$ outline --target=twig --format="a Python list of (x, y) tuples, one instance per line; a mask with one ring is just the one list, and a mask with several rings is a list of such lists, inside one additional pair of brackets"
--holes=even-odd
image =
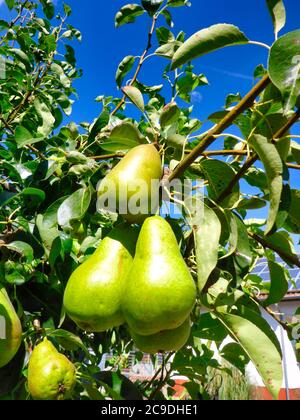
[[(148, 34), (148, 40), (147, 45), (143, 53), (140, 57), (138, 65), (135, 73), (129, 84), (129, 86), (133, 86), (133, 85), (136, 81), (142, 66), (145, 58), (148, 52), (151, 48), (152, 46), (151, 41), (152, 43), (152, 38), (157, 20), (158, 16), (159, 15), (155, 14), (152, 20), (152, 24), (150, 30)], [(111, 113), (111, 116), (115, 115), (125, 102), (126, 96), (124, 95), (118, 104), (115, 108)]]
[[(232, 180), (219, 196), (216, 201), (217, 203), (221, 203), (232, 191), (237, 182), (243, 177), (251, 166), (258, 160), (258, 156), (254, 153), (246, 162), (243, 166), (234, 177)], [(277, 133), (273, 136), (272, 143), (276, 144), (275, 143), (284, 136), (289, 129), (297, 122), (300, 116), (300, 109), (298, 109), (282, 128), (280, 128)], [(291, 168), (290, 164), (287, 165)], [(292, 167), (294, 168), (294, 164)]]
[(263, 246), (263, 248), (267, 248), (272, 250), (278, 254), (279, 256), (285, 260), (289, 261), (291, 264), (296, 266), (300, 268), (300, 261), (298, 257), (296, 255), (290, 254), (282, 249), (278, 248), (273, 244), (269, 242), (267, 238), (263, 238), (258, 235), (255, 233), (248, 231), (248, 235)]
[(181, 161), (170, 175), (169, 180), (170, 181), (178, 177), (215, 141), (215, 136), (220, 134), (233, 123), (236, 118), (252, 105), (256, 97), (267, 87), (270, 82), (269, 76), (265, 75), (237, 105), (213, 128), (208, 132), (197, 146)]

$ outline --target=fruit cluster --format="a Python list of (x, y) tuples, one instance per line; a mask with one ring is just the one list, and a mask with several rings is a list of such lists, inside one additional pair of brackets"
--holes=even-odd
[[(74, 271), (67, 284), (64, 296), (64, 307), (69, 317), (82, 329), (88, 332), (99, 332), (126, 324), (137, 348), (146, 353), (153, 353), (178, 350), (188, 341), (191, 325), (190, 314), (194, 306), (196, 297), (196, 286), (182, 256), (174, 233), (168, 222), (160, 216), (150, 216), (151, 193), (145, 198), (149, 205), (147, 214), (133, 214), (128, 210), (124, 215), (126, 222), (115, 227), (101, 242), (96, 252)], [(46, 337), (33, 351), (29, 360), (28, 375), (28, 387), (33, 399), (53, 400), (66, 399), (70, 397), (76, 382), (76, 368), (64, 355), (61, 355)], [(110, 172), (100, 185), (98, 193), (100, 196), (105, 190), (104, 185), (109, 180), (115, 183), (117, 192), (117, 207), (123, 205), (120, 198), (125, 189), (130, 200), (130, 179), (143, 180), (149, 187), (154, 179), (160, 180), (162, 175), (162, 167), (159, 153), (153, 145), (140, 145), (130, 151)], [(5, 339), (0, 340), (0, 367), (8, 364), (18, 351), (22, 340), (21, 323), (4, 288), (0, 288), (0, 315), (5, 321)]]

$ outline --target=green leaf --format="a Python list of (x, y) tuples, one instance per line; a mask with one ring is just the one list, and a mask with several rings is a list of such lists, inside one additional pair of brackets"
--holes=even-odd
[(288, 216), (285, 224), (285, 228), (290, 232), (296, 234), (300, 234), (300, 191), (292, 188), (291, 193), (291, 203)]
[(142, 0), (142, 5), (151, 17), (152, 16), (158, 11), (164, 0)]
[(276, 220), (279, 209), (283, 187), (283, 166), (281, 158), (274, 144), (270, 143), (266, 137), (259, 135), (253, 135), (250, 139), (250, 143), (253, 148), (258, 155), (264, 166), (266, 173), (268, 181), (270, 194), (270, 205), (267, 224), (265, 233), (266, 235), (271, 232), (276, 222)]
[(167, 6), (170, 7), (174, 7), (189, 6), (189, 7), (191, 6), (191, 2), (187, 0), (168, 0), (167, 2)]
[(122, 90), (124, 94), (140, 111), (144, 112), (145, 108), (144, 101), (142, 94), (139, 89), (133, 86), (128, 86), (130, 85), (123, 87)]
[(265, 307), (282, 301), (288, 290), (290, 277), (287, 270), (280, 264), (274, 261), (270, 260), (269, 259), (268, 264), (270, 275), (271, 282), (269, 294), (267, 299), (262, 303)]
[(267, 388), (274, 398), (277, 399), (282, 385), (283, 377), (280, 345), (275, 334), (267, 322), (257, 313), (245, 307), (241, 308), (231, 313), (219, 310), (216, 315), (228, 330), (231, 336), (240, 344), (255, 366)]
[(60, 206), (65, 199), (65, 197), (62, 197), (51, 204), (43, 215), (40, 214), (37, 216), (36, 223), (42, 242), (48, 255), (51, 249), (52, 244), (55, 239), (59, 234), (58, 227), (57, 212)]
[(28, 196), (34, 199), (38, 202), (40, 203), (44, 201), (46, 197), (46, 196), (45, 192), (39, 189), (31, 187), (29, 187), (22, 190), (23, 191), (19, 194), (24, 197), (28, 197)]
[(223, 341), (227, 336), (228, 334), (227, 330), (221, 322), (214, 316), (208, 312), (200, 315), (199, 321), (195, 324), (194, 324), (192, 332), (194, 337), (200, 338), (204, 340), (219, 342)]
[(90, 129), (89, 138), (88, 136), (88, 141), (92, 141), (96, 139), (95, 138), (100, 132), (108, 123), (109, 122), (110, 114), (108, 110), (106, 109), (105, 108), (97, 119), (93, 124)]
[(84, 344), (80, 338), (74, 334), (68, 331), (61, 329), (60, 329), (52, 331), (48, 336), (54, 337), (57, 341), (65, 350), (70, 351), (75, 351), (79, 349), (77, 348), (80, 348), (85, 351), (86, 354), (90, 354), (89, 353)]
[(15, 241), (5, 245), (6, 247), (7, 248), (20, 254), (25, 257), (28, 261), (32, 261), (34, 256), (33, 250), (31, 246), (27, 243), (20, 241)]
[(19, 149), (27, 145), (30, 145), (41, 141), (44, 140), (44, 136), (42, 136), (34, 137), (25, 127), (21, 126), (17, 126), (15, 132), (15, 140)]
[(275, 37), (277, 37), (279, 31), (285, 26), (286, 20), (286, 12), (284, 4), (282, 0), (266, 0), (269, 11), (271, 15), (274, 27), (274, 28)]
[(268, 68), (270, 77), (273, 83), (281, 92), (284, 98), (285, 104), (285, 110), (288, 111), (294, 108), (300, 93), (300, 30), (296, 30), (283, 36), (276, 41), (271, 48), (269, 57)]
[(248, 43), (248, 39), (236, 26), (228, 24), (217, 24), (196, 33), (187, 40), (176, 52), (173, 58), (171, 69), (175, 69), (184, 64), (196, 58), (219, 49), (222, 48), (235, 45)]
[(223, 347), (220, 353), (220, 356), (241, 371), (242, 374), (245, 374), (245, 369), (250, 360), (248, 356), (240, 345), (236, 343), (229, 343)]
[(45, 103), (40, 101), (41, 100), (37, 99), (34, 101), (34, 105), (37, 115), (40, 117), (42, 124), (40, 124), (37, 130), (37, 133), (45, 137), (49, 135), (54, 127), (55, 119), (54, 117)]
[(145, 12), (144, 8), (140, 6), (137, 4), (128, 4), (124, 6), (123, 6), (116, 15), (115, 18), (115, 26), (118, 27), (125, 24), (132, 23), (135, 21), (136, 17), (140, 16), (141, 15)]
[(91, 193), (90, 188), (81, 188), (68, 197), (67, 199), (63, 201), (58, 210), (57, 216), (59, 225), (70, 228), (71, 227), (70, 222), (74, 220), (81, 220), (84, 216), (89, 207), (91, 200)]
[[(205, 159), (200, 162), (200, 167), (204, 174), (205, 179), (207, 179), (209, 183), (208, 190), (209, 196), (212, 200), (216, 200), (230, 183), (234, 177), (236, 173), (232, 167), (224, 161), (212, 159)], [(240, 196), (240, 188), (238, 183), (236, 183), (231, 194), (220, 203), (222, 207), (227, 208), (231, 208), (235, 206), (239, 200)]]
[(10, 10), (12, 10), (13, 9), (15, 4), (15, 0), (5, 0), (5, 2), (7, 6), (9, 9)]
[(115, 78), (118, 86), (120, 88), (126, 75), (129, 73), (133, 66), (135, 61), (135, 57), (133, 56), (126, 56), (121, 62), (118, 67)]
[(200, 292), (203, 290), (210, 275), (216, 266), (218, 261), (218, 249), (221, 232), (221, 224), (214, 211), (205, 205), (204, 206), (203, 213), (203, 218), (198, 225), (194, 225), (193, 227), (195, 239), (195, 244), (197, 264), (198, 282), (198, 287)]
[(9, 48), (9, 53), (18, 58), (24, 65), (27, 71), (30, 72), (32, 69), (32, 65), (30, 60), (28, 56), (25, 52), (20, 49), (16, 48)]
[(101, 144), (101, 148), (109, 152), (125, 152), (134, 147), (138, 145), (142, 142), (143, 138), (139, 131), (132, 123), (128, 122), (124, 122), (114, 127), (109, 137), (105, 142)]
[(52, 0), (40, 0), (42, 4), (43, 10), (45, 14), (48, 19), (52, 19), (54, 16), (55, 11), (54, 6)]

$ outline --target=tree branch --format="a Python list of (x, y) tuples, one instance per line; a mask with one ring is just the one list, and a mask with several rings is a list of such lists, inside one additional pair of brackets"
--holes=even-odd
[(269, 242), (267, 238), (263, 238), (258, 235), (255, 233), (249, 231), (248, 234), (251, 238), (255, 240), (263, 246), (263, 248), (267, 248), (272, 250), (277, 253), (280, 257), (288, 261), (293, 265), (295, 265), (300, 268), (300, 262), (299, 258), (295, 255), (294, 254), (290, 254), (282, 249), (279, 248)]
[[(217, 204), (221, 202), (232, 192), (234, 187), (239, 180), (243, 177), (251, 166), (258, 160), (258, 156), (254, 153), (246, 162), (228, 185), (216, 200)], [(277, 133), (273, 136), (272, 143), (276, 144), (275, 143), (286, 134), (286, 133), (298, 120), (300, 116), (300, 109), (298, 109), (282, 128), (280, 128)], [(288, 164), (289, 167), (295, 168), (295, 165), (291, 166)]]
[[(148, 52), (151, 48), (152, 46), (151, 41), (152, 43), (152, 38), (156, 24), (158, 16), (155, 13), (152, 20), (152, 24), (150, 30), (148, 34), (148, 40), (147, 45), (143, 53), (140, 58), (137, 68), (133, 77), (129, 84), (129, 86), (133, 86), (136, 81), (142, 66), (145, 58)], [(113, 111), (111, 112), (111, 116), (115, 115), (125, 102), (126, 98), (125, 94), (120, 101)]]
[(215, 141), (215, 136), (220, 134), (233, 123), (236, 118), (252, 105), (256, 97), (267, 87), (270, 82), (269, 76), (267, 74), (258, 82), (244, 98), (240, 101), (238, 105), (233, 108), (217, 125), (209, 131), (197, 146), (181, 161), (170, 175), (169, 180), (170, 181), (178, 177)]

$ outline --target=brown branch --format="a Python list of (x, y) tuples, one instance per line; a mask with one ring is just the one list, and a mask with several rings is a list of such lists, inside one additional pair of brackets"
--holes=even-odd
[(281, 258), (286, 260), (290, 262), (293, 265), (295, 265), (300, 268), (300, 262), (299, 258), (295, 255), (294, 254), (290, 254), (287, 252), (283, 250), (278, 248), (273, 244), (269, 242), (267, 238), (263, 238), (258, 235), (257, 234), (252, 232), (248, 232), (248, 235), (259, 243), (265, 248), (271, 249), (272, 250), (278, 254)]
[[(143, 53), (140, 58), (137, 68), (133, 77), (129, 84), (129, 86), (133, 86), (133, 85), (136, 81), (142, 66), (145, 58), (148, 52), (151, 48), (152, 46), (151, 41), (152, 43), (152, 38), (157, 20), (158, 16), (154, 15), (152, 20), (152, 24), (150, 30), (148, 34), (148, 38), (147, 45)], [(126, 98), (125, 94), (118, 104), (112, 112), (111, 111), (111, 116), (115, 115), (125, 102)]]
[(256, 97), (267, 87), (270, 82), (269, 76), (267, 74), (258, 82), (244, 98), (240, 101), (238, 105), (233, 108), (218, 124), (207, 133), (201, 141), (178, 165), (174, 170), (170, 176), (169, 181), (179, 177), (215, 140), (215, 136), (220, 134), (233, 123), (236, 118), (252, 105)]
[(94, 156), (89, 157), (90, 159), (99, 160), (106, 160), (114, 158), (123, 157), (124, 157), (125, 154), (120, 152), (116, 153), (108, 154), (104, 155)]
[(288, 162), (287, 167), (293, 169), (300, 170), (300, 165), (289, 163)]
[[(243, 166), (234, 177), (232, 180), (220, 195), (216, 201), (217, 203), (221, 203), (232, 191), (237, 182), (243, 177), (251, 166), (258, 160), (258, 156), (254, 153), (246, 162)], [(283, 137), (286, 133), (298, 120), (300, 116), (300, 107), (287, 122), (284, 126), (280, 128), (276, 134), (273, 137), (271, 141), (275, 144), (278, 140)], [(295, 168), (295, 165), (291, 166), (288, 164), (289, 167)]]

